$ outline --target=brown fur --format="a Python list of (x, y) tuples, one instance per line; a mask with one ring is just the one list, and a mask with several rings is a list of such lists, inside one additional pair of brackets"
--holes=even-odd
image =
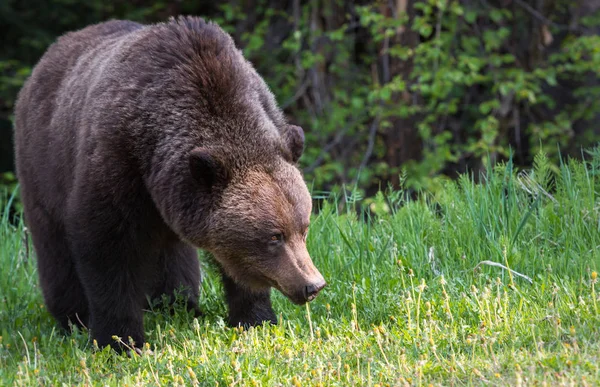
[[(187, 294), (189, 307), (197, 310), (200, 272), (194, 246), (211, 251), (222, 268), (231, 325), (253, 325), (276, 320), (270, 301), (270, 286), (276, 287), (297, 304), (312, 299), (325, 284), (306, 251), (304, 237), (311, 209), (309, 193), (295, 164), (302, 152), (304, 140), (301, 128), (287, 124), (263, 80), (237, 50), (231, 38), (216, 25), (190, 16), (147, 27), (129, 21), (110, 21), (64, 35), (48, 49), (20, 93), (16, 108), (16, 158), (26, 221), (33, 235), (42, 287), (48, 309), (66, 329), (70, 322), (88, 324), (100, 345), (115, 344), (110, 336), (132, 337), (138, 346), (143, 342), (142, 308), (147, 296), (171, 295), (180, 287)], [(283, 233), (283, 240), (271, 242), (272, 235)]]

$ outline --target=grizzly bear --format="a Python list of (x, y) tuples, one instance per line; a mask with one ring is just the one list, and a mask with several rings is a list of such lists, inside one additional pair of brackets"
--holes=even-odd
[(223, 285), (229, 312), (228, 324), (248, 326), (277, 321), (269, 299), (272, 286), (298, 305), (312, 300), (326, 283), (314, 265), (305, 246), (312, 202), (297, 163), (305, 145), (302, 128), (287, 123), (267, 85), (219, 26), (195, 17), (179, 17), (166, 23), (143, 25), (128, 21), (109, 21), (64, 35), (46, 51), (17, 97), (15, 126), (16, 162), (26, 223), (32, 236), (37, 258), (40, 281), (47, 308), (66, 330), (73, 324), (87, 326), (100, 346), (110, 345), (119, 350), (124, 348), (112, 338), (114, 334), (127, 343), (130, 337), (138, 348), (144, 343), (143, 310), (149, 299), (182, 291), (190, 309), (197, 311), (201, 276), (197, 248), (210, 252), (222, 273)]

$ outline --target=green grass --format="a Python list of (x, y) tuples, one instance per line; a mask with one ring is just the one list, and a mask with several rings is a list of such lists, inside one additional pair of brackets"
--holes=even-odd
[[(226, 310), (216, 274), (209, 267), (202, 289), (202, 307), (207, 316), (197, 321), (179, 308), (174, 315), (150, 310), (145, 319), (148, 348), (143, 356), (119, 356), (110, 350), (96, 350), (85, 332), (62, 335), (43, 306), (31, 247), (27, 246), (22, 225), (12, 226), (3, 218), (0, 225), (0, 385), (275, 385), (532, 385), (596, 385), (600, 383), (600, 291), (595, 274), (600, 268), (600, 171), (596, 170), (600, 158), (589, 163), (569, 162), (552, 172), (543, 157), (538, 156), (533, 172), (517, 174), (509, 164), (496, 166), (481, 185), (466, 176), (446, 185), (440, 193), (409, 202), (401, 191), (379, 196), (372, 208), (379, 216), (359, 217), (351, 210), (338, 211), (336, 204), (327, 203), (313, 220), (309, 237), (309, 251), (330, 285), (307, 307), (296, 307), (274, 292), (274, 305), (280, 316), (280, 324), (243, 331), (224, 326)], [(493, 261), (531, 278), (531, 282), (505, 269), (480, 262)]]

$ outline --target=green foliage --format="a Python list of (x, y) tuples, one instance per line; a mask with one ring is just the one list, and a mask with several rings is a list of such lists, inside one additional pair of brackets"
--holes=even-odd
[[(402, 166), (389, 160), (390, 145), (385, 139), (395, 131), (415, 131), (421, 143), (407, 146), (420, 148), (417, 157), (410, 157), (403, 164), (408, 176), (406, 184), (409, 189), (440, 189), (443, 185), (444, 175), (453, 177), (455, 171), (479, 170), (491, 160), (508, 159), (511, 148), (517, 150), (515, 162), (528, 166), (542, 147), (554, 164), (559, 162), (558, 148), (578, 154), (580, 147), (593, 145), (597, 138), (597, 129), (594, 125), (599, 106), (597, 74), (600, 63), (600, 42), (596, 35), (588, 36), (575, 32), (560, 35), (562, 25), (539, 23), (526, 7), (494, 7), (494, 2), (462, 2), (454, 0), (430, 0), (410, 3), (405, 11), (383, 7), (378, 3), (356, 7), (341, 20), (329, 24), (315, 18), (315, 12), (325, 17), (339, 8), (330, 4), (316, 10), (313, 2), (302, 5), (295, 15), (266, 7), (264, 1), (254, 14), (260, 21), (252, 31), (244, 31), (240, 36), (246, 55), (255, 63), (294, 120), (307, 128), (307, 149), (302, 161), (308, 180), (321, 188), (331, 188), (332, 184), (352, 183), (365, 190), (398, 175)], [(275, 46), (270, 38), (274, 31), (269, 26), (285, 20), (294, 29)], [(248, 15), (239, 7), (224, 4), (224, 24), (238, 23)], [(564, 1), (554, 1), (547, 9), (564, 9)], [(591, 28), (597, 20), (588, 17), (582, 23)], [(528, 47), (513, 45), (522, 38), (527, 39)], [(532, 28), (537, 32), (521, 36), (525, 28)], [(368, 42), (369, 48), (356, 49), (362, 41)], [(573, 88), (567, 96), (562, 90), (566, 87)]]
[[(391, 183), (397, 187), (402, 167), (407, 172), (406, 187), (410, 190), (439, 190), (447, 179), (461, 172), (482, 170), (487, 163), (508, 158), (512, 149), (516, 166), (530, 166), (534, 156), (543, 148), (553, 165), (559, 163), (559, 150), (579, 157), (581, 148), (597, 143), (600, 96), (600, 38), (592, 32), (600, 26), (600, 14), (584, 14), (585, 3), (556, 0), (544, 2), (544, 8), (536, 9), (524, 2), (513, 2), (508, 6), (496, 1), (433, 0), (398, 2), (291, 2), (224, 2), (210, 6), (191, 2), (143, 1), (139, 2), (46, 0), (33, 4), (11, 0), (0, 6), (0, 31), (9, 43), (0, 58), (0, 114), (9, 117), (19, 87), (43, 51), (61, 33), (114, 17), (150, 22), (181, 13), (202, 15), (219, 23), (231, 34), (273, 90), (290, 120), (305, 127), (307, 147), (301, 161), (307, 180), (320, 189), (329, 190), (344, 184), (359, 187), (367, 197), (381, 184)], [(50, 11), (32, 13), (30, 9), (46, 9)]]
[(6, 172), (4, 173), (0, 173), (0, 198), (10, 197), (8, 207), (0, 209), (8, 211), (9, 206), (13, 211), (22, 212), (23, 208), (19, 198), (18, 183), (15, 175), (11, 172)]
[[(425, 385), (510, 385), (599, 383), (600, 319), (597, 276), (600, 266), (600, 218), (598, 199), (600, 151), (593, 149), (585, 162), (567, 160), (556, 171), (543, 153), (536, 155), (534, 168), (517, 174), (511, 161), (486, 169), (485, 184), (477, 184), (468, 174), (444, 183), (441, 191), (411, 200), (402, 190), (379, 193), (372, 199), (363, 199), (357, 192), (345, 198), (347, 212), (334, 200), (325, 201), (318, 214), (313, 217), (308, 239), (308, 250), (329, 283), (319, 297), (306, 307), (295, 306), (274, 291), (274, 306), (280, 314), (280, 324), (243, 331), (226, 327), (223, 320), (226, 312), (218, 273), (209, 267), (202, 286), (201, 306), (206, 315), (198, 321), (185, 312), (183, 303), (176, 305), (174, 315), (154, 307), (145, 313), (145, 327), (149, 343), (142, 356), (121, 357), (106, 349), (96, 349), (84, 330), (65, 337), (45, 309), (38, 283), (31, 241), (22, 223), (12, 224), (0, 216), (0, 332), (0, 385), (217, 385)], [(365, 216), (358, 216), (355, 207), (367, 207)]]

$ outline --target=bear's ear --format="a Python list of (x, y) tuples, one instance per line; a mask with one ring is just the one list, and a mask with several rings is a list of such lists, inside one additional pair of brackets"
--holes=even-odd
[(203, 187), (210, 191), (215, 185), (225, 185), (229, 178), (229, 173), (223, 161), (211, 151), (205, 148), (196, 148), (190, 153), (189, 160), (189, 165), (190, 171), (194, 179)]
[(299, 159), (303, 153), (304, 147), (305, 138), (303, 130), (300, 126), (292, 125), (288, 125), (287, 130), (285, 134), (287, 144), (291, 152), (293, 162), (296, 163)]

